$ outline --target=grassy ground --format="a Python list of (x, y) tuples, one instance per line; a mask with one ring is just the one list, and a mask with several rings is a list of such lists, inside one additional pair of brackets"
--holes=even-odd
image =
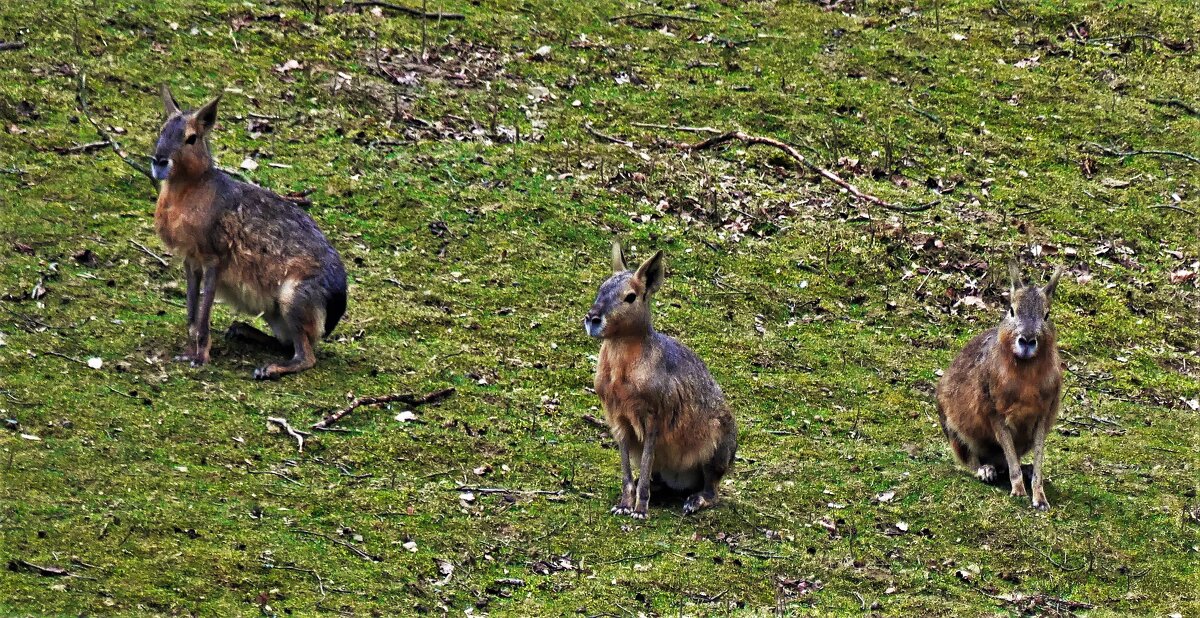
[[(0, 614), (364, 615), (477, 612), (501, 615), (976, 614), (1200, 615), (1200, 411), (1200, 293), (1197, 289), (1200, 166), (1176, 155), (1113, 156), (1098, 149), (1200, 152), (1200, 16), (1190, 0), (843, 1), (831, 11), (814, 2), (430, 1), (431, 10), (465, 13), (465, 21), (426, 21), (329, 2), (0, 2), (0, 40), (28, 42), (0, 58), (0, 417), (0, 531)], [(351, 273), (351, 309), (314, 370), (271, 384), (249, 379), (267, 353), (217, 340), (212, 365), (197, 370), (169, 361), (184, 341), (181, 274), (134, 246), (164, 253), (152, 229), (153, 187), (106, 149), (62, 155), (54, 150), (99, 139), (77, 108), (78, 76), (86, 72), (93, 116), (133, 154), (147, 154), (160, 122), (159, 83), (193, 106), (224, 90), (214, 152), (227, 168), (253, 158), (249, 179), (282, 192), (313, 190), (311, 212), (342, 253)], [(636, 257), (667, 251), (669, 279), (656, 304), (657, 324), (704, 356), (737, 411), (742, 447), (719, 508), (685, 520), (669, 502), (643, 523), (607, 514), (617, 492), (618, 461), (590, 389), (597, 348), (579, 324), (607, 270), (608, 242), (618, 235)], [(1062, 417), (1048, 448), (1050, 513), (1044, 515), (955, 469), (936, 424), (932, 385), (955, 352), (1003, 312), (1004, 263), (1015, 255), (1033, 278), (1069, 265), (1054, 311), (1068, 371)], [(735, 128), (782, 139), (876, 195), (910, 206), (941, 201), (910, 216), (856, 203), (769, 148), (733, 146), (684, 155), (674, 143), (704, 137), (635, 123)], [(353, 395), (430, 391), (449, 386), (458, 394), (404, 424), (392, 418), (405, 408), (361, 409), (304, 449), (266, 426), (269, 415), (308, 425)], [(459, 485), (559, 492), (460, 495)], [(17, 561), (68, 569), (75, 577), (40, 576)]]

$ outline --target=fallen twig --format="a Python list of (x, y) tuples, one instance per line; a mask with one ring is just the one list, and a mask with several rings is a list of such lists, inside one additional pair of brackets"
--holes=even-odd
[(585, 130), (590, 134), (602, 140), (628, 147), (632, 147), (635, 145), (632, 142), (604, 134), (595, 129), (590, 122), (584, 124)]
[(164, 267), (169, 267), (170, 265), (168, 261), (159, 255), (155, 253), (141, 243), (133, 239), (129, 239), (130, 243), (149, 256), (155, 259)]
[(310, 433), (295, 429), (290, 424), (286, 418), (278, 417), (267, 417), (268, 423), (277, 425), (288, 435), (295, 439), (298, 444), (298, 452), (303, 452), (305, 442)]
[(51, 350), (42, 350), (42, 353), (53, 356), (61, 358), (67, 360), (80, 364), (87, 365), (85, 361), (62, 353)]
[(526, 490), (496, 487), (478, 487), (461, 485), (453, 488), (453, 491), (466, 491), (483, 494), (502, 494), (525, 495), (550, 495), (559, 496), (564, 495), (564, 490)]
[(412, 394), (393, 394), (369, 397), (358, 397), (347, 406), (335, 411), (311, 426), (313, 430), (328, 430), (330, 426), (340, 420), (358, 407), (372, 405), (377, 405), (394, 402), (401, 402), (415, 407), (439, 402), (455, 394), (456, 389), (451, 387), (420, 396)]
[(323, 538), (348, 549), (356, 555), (366, 560), (373, 562), (382, 562), (382, 558), (369, 553), (350, 543), (322, 533), (303, 529), (294, 529), (294, 531), (301, 534)]
[(271, 469), (273, 470), (252, 470), (248, 473), (255, 474), (267, 474), (276, 476), (296, 485), (304, 485), (301, 482), (294, 479), (281, 471)]
[(465, 20), (465, 15), (456, 13), (431, 13), (408, 7), (380, 1), (369, 0), (365, 1), (352, 2), (353, 6), (360, 7), (378, 7), (392, 10), (413, 17), (424, 19), (434, 19), (452, 21), (460, 21)]
[(609, 23), (614, 22), (641, 17), (649, 17), (699, 23), (710, 23), (706, 19), (688, 16), (666, 14), (650, 12), (639, 12), (635, 13), (615, 16), (608, 19)]
[(1141, 155), (1171, 156), (1183, 158), (1195, 164), (1200, 165), (1200, 158), (1190, 154), (1181, 152), (1162, 150), (1141, 150), (1121, 151), (1093, 142), (1088, 142), (1084, 145), (1090, 146), (1096, 149), (1101, 153), (1111, 156), (1123, 157), (1122, 158)]
[(1050, 555), (1027, 540), (1022, 535), (1021, 539), (1024, 544), (1039, 554), (1054, 566), (1065, 572), (1073, 572), (1081, 570), (1087, 566), (1087, 561), (1083, 560), (1077, 567), (1068, 567), (1058, 562)]
[(1082, 41), (1088, 44), (1092, 44), (1126, 40), (1131, 39), (1144, 39), (1153, 41), (1172, 51), (1179, 52), (1183, 52), (1190, 49), (1190, 42), (1178, 43), (1165, 40), (1155, 35), (1147, 33), (1130, 33), (1105, 37), (1087, 38)]
[(31, 563), (21, 559), (13, 559), (9, 561), (7, 566), (10, 571), (15, 572), (25, 571), (48, 577), (63, 577), (74, 576), (74, 574), (64, 568), (55, 566), (42, 566)]
[(0, 51), (6, 51), (23, 49), (26, 45), (26, 41), (0, 41)]
[(632, 126), (644, 128), (649, 128), (697, 133), (718, 134), (723, 132), (719, 130), (711, 127), (697, 127), (673, 125), (668, 125), (658, 124), (633, 122)]
[(322, 577), (313, 569), (308, 569), (294, 566), (284, 565), (276, 565), (264, 562), (263, 567), (269, 569), (276, 569), (293, 571), (310, 574), (315, 578), (318, 585), (319, 592), (322, 598), (326, 598), (326, 594)]
[(1173, 204), (1162, 204), (1160, 205), (1152, 205), (1147, 208), (1154, 209), (1167, 209), (1174, 210), (1186, 213), (1195, 217), (1197, 213), (1189, 209)]
[(677, 145), (681, 150), (696, 151), (711, 148), (735, 140), (752, 145), (767, 145), (779, 149), (800, 164), (847, 191), (853, 197), (892, 211), (908, 213), (921, 212), (930, 208), (938, 202), (911, 207), (896, 205), (870, 194), (864, 193), (835, 173), (811, 162), (790, 145), (774, 138), (750, 135), (740, 131), (729, 131), (693, 144), (683, 143)]
[(78, 95), (81, 113), (107, 143), (113, 151), (119, 157), (128, 165), (150, 180), (156, 190), (158, 186), (157, 182), (147, 167), (130, 158), (115, 140), (91, 117), (87, 99), (86, 73), (81, 71), (79, 75), (79, 86)]
[(109, 146), (109, 141), (98, 141), (67, 147), (54, 147), (55, 152), (62, 154), (86, 153), (100, 150)]

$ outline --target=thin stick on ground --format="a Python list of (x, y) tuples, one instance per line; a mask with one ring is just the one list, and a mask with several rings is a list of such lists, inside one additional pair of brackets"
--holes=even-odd
[(0, 51), (6, 51), (23, 49), (26, 45), (26, 41), (0, 41)]
[(465, 20), (465, 15), (456, 13), (427, 12), (405, 6), (380, 1), (370, 0), (351, 3), (357, 7), (377, 7), (392, 10), (403, 14), (409, 16), (421, 19), (434, 19), (452, 21), (460, 21)]
[(1165, 209), (1174, 210), (1186, 213), (1195, 217), (1197, 213), (1189, 209), (1173, 204), (1162, 204), (1158, 205), (1149, 206), (1148, 208), (1153, 209)]
[(359, 407), (385, 404), (395, 402), (400, 402), (415, 407), (439, 402), (455, 394), (456, 389), (451, 387), (420, 396), (413, 394), (393, 394), (378, 396), (356, 398), (347, 406), (333, 412), (318, 422), (312, 425), (313, 430), (328, 430), (330, 426), (337, 422)]
[(312, 434), (293, 428), (286, 418), (278, 417), (267, 417), (268, 424), (274, 424), (278, 426), (288, 435), (295, 439), (298, 444), (298, 452), (302, 453), (303, 451), (306, 439)]
[(1178, 43), (1167, 41), (1155, 35), (1148, 33), (1131, 33), (1111, 36), (1084, 39), (1083, 42), (1087, 44), (1095, 44), (1133, 39), (1143, 39), (1155, 42), (1169, 50), (1177, 52), (1186, 51), (1191, 46), (1187, 43)]
[(308, 569), (300, 567), (287, 565), (275, 565), (267, 563), (262, 566), (268, 569), (275, 569), (293, 571), (310, 574), (315, 578), (318, 586), (318, 591), (323, 599), (327, 596), (325, 591), (323, 579), (317, 571), (313, 569)]
[(709, 20), (701, 18), (681, 15), (677, 15), (649, 12), (640, 12), (628, 14), (620, 15), (609, 18), (609, 22), (615, 22), (642, 17), (648, 17), (698, 23), (709, 23)]
[(634, 147), (633, 143), (629, 141), (602, 133), (595, 129), (591, 123), (584, 123), (584, 128), (588, 133), (597, 138), (606, 141), (628, 147)]
[(861, 191), (856, 187), (833, 172), (811, 162), (790, 145), (774, 138), (752, 135), (739, 131), (729, 131), (693, 144), (683, 143), (676, 145), (681, 149), (694, 152), (715, 147), (734, 140), (751, 145), (767, 145), (778, 149), (806, 168), (845, 190), (855, 198), (891, 211), (906, 213), (913, 213), (927, 210), (938, 202), (933, 202), (917, 206), (909, 207), (893, 204), (878, 197)]
[(674, 125), (669, 125), (634, 122), (632, 126), (643, 128), (648, 128), (686, 132), (713, 134), (721, 134), (723, 131), (710, 127), (698, 127)]
[(1187, 153), (1173, 151), (1152, 149), (1123, 151), (1108, 147), (1102, 145), (1094, 142), (1089, 142), (1085, 145), (1095, 148), (1100, 152), (1110, 156), (1127, 157), (1143, 155), (1166, 156), (1172, 156), (1185, 159), (1195, 164), (1200, 165), (1200, 158)]
[(98, 141), (67, 147), (55, 147), (54, 149), (57, 153), (62, 154), (88, 153), (106, 148), (110, 145), (108, 141)]
[(130, 239), (129, 242), (141, 251), (159, 262), (164, 267), (169, 267), (169, 263), (166, 259), (152, 251), (144, 245), (136, 240)]
[(327, 540), (346, 548), (359, 557), (372, 562), (382, 562), (382, 558), (369, 553), (350, 543), (322, 533), (303, 529), (293, 529), (297, 533), (326, 539)]
[(119, 157), (128, 165), (146, 177), (152, 184), (157, 191), (158, 185), (149, 169), (131, 158), (120, 146), (105, 129), (91, 117), (87, 99), (86, 73), (81, 71), (79, 77), (79, 83), (78, 96), (81, 112), (84, 117), (107, 143), (113, 151)]
[(501, 494), (524, 495), (544, 495), (559, 496), (564, 495), (564, 490), (526, 490), (497, 487), (480, 487), (461, 485), (453, 488), (453, 491), (466, 491), (483, 494)]

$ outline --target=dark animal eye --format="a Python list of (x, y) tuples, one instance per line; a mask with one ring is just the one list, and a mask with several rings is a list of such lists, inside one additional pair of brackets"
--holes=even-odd
[(1010, 318), (1011, 317), (1015, 317), (1016, 313), (1015, 308), (1010, 306), (1009, 311)]
[(1048, 320), (1050, 316), (1050, 312), (1048, 311), (1046, 311), (1044, 319), (1047, 320)]
[(195, 143), (196, 139), (196, 135), (194, 134), (189, 136), (188, 136), (185, 141), (186, 144), (191, 145)]
[(632, 303), (636, 300), (637, 296), (635, 293), (630, 293), (624, 299), (626, 303)]

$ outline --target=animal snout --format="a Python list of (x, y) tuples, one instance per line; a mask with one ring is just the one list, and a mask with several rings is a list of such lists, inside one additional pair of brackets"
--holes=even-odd
[(599, 337), (603, 329), (604, 321), (602, 316), (593, 312), (589, 312), (584, 319), (584, 327), (588, 334), (593, 337)]
[(154, 156), (151, 159), (151, 168), (152, 176), (157, 180), (164, 180), (167, 178), (171, 162), (169, 158)]
[(1015, 342), (1016, 352), (1019, 357), (1027, 359), (1033, 357), (1037, 349), (1037, 339), (1036, 335), (1029, 336), (1023, 335), (1018, 335)]

